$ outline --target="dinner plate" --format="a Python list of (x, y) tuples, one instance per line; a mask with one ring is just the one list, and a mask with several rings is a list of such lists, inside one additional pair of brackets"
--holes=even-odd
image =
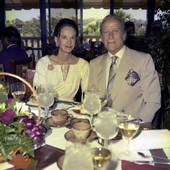
[(61, 127), (68, 126), (70, 124), (71, 118), (69, 118), (62, 124), (58, 124), (53, 121), (52, 117), (50, 117), (46, 119), (46, 122), (49, 126), (54, 127)]
[[(38, 107), (37, 103), (34, 97), (31, 97), (29, 101), (25, 103), (27, 104), (26, 105), (33, 107)], [(49, 108), (49, 110), (52, 110), (56, 108), (57, 104), (57, 100), (55, 98), (53, 105), (52, 104)], [(42, 106), (42, 108), (43, 108), (43, 107)]]
[(64, 160), (64, 156), (66, 155), (61, 155), (63, 156), (60, 156), (57, 162), (57, 164), (60, 170), (61, 168), (62, 170)]
[[(76, 139), (72, 130), (71, 130), (67, 132), (66, 132), (64, 136), (67, 141), (75, 142), (76, 140)], [(87, 141), (91, 142), (95, 140), (97, 137), (98, 139), (96, 132), (92, 131), (91, 131), (87, 139)]]

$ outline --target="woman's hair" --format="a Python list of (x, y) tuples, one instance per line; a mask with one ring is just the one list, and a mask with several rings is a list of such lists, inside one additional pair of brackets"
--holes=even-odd
[[(65, 19), (61, 19), (57, 24), (54, 30), (53, 36), (53, 40), (52, 44), (50, 44), (47, 51), (48, 51), (48, 55), (53, 55), (51, 54), (57, 55), (58, 53), (58, 49), (60, 48), (56, 47), (56, 45), (54, 39), (55, 37), (59, 37), (61, 32), (61, 29), (67, 26), (72, 27), (76, 32), (76, 37), (77, 37), (78, 37), (78, 27), (76, 23), (72, 20), (67, 18), (63, 18)], [(75, 46), (77, 46), (78, 40), (77, 42), (77, 38), (76, 39), (76, 43)], [(75, 50), (74, 48), (73, 52)]]
[(21, 46), (21, 38), (20, 34), (17, 29), (18, 28), (16, 28), (12, 26), (8, 26), (10, 27), (6, 27), (2, 33), (2, 39), (3, 39), (7, 38), (10, 43), (17, 44), (20, 48)]

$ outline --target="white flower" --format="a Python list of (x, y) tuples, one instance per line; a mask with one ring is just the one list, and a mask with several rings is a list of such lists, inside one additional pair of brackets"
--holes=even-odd
[(16, 102), (16, 106), (15, 104), (14, 109), (16, 109), (16, 112), (19, 113), (19, 112), (23, 113), (28, 111), (28, 106), (24, 103), (20, 102)]

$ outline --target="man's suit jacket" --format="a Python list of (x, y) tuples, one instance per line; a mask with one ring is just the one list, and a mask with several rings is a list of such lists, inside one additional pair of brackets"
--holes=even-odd
[[(145, 121), (151, 121), (153, 118), (155, 113), (160, 107), (160, 97), (161, 99), (160, 86), (158, 76), (156, 71), (154, 65), (153, 61), (150, 55), (145, 53), (136, 51), (126, 47), (125, 51), (118, 67), (111, 91), (112, 108), (116, 110), (121, 112), (139, 114), (141, 118)], [(89, 82), (88, 89), (94, 88), (98, 90), (106, 90), (107, 88), (106, 66), (106, 59), (108, 56), (108, 52), (90, 61), (90, 69)], [(131, 78), (128, 79), (128, 73), (133, 72), (138, 78), (135, 83), (130, 84)], [(147, 103), (153, 103), (153, 108), (146, 108), (144, 109), (154, 110), (146, 114), (142, 111), (146, 104)]]

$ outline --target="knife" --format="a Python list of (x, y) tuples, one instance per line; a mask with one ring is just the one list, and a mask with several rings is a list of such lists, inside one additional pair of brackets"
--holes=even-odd
[(154, 164), (152, 163), (157, 164), (161, 164), (170, 165), (170, 161), (165, 161), (167, 162), (163, 161), (165, 162), (157, 161), (142, 161), (138, 160), (133, 162), (137, 163), (148, 164)]

